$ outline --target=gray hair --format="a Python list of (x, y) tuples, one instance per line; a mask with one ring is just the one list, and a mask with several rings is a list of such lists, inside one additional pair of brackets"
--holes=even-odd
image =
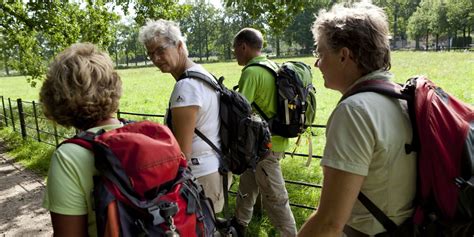
[(151, 43), (157, 43), (160, 39), (164, 39), (170, 44), (177, 46), (179, 42), (183, 42), (183, 47), (185, 50), (187, 56), (188, 52), (185, 41), (185, 37), (182, 34), (179, 28), (179, 24), (173, 21), (166, 20), (162, 19), (159, 19), (155, 21), (149, 19), (144, 26), (141, 27), (139, 33), (139, 41), (144, 45)]
[(324, 38), (330, 49), (338, 50), (346, 46), (352, 53), (352, 57), (364, 74), (380, 69), (389, 70), (391, 66), (390, 58), (389, 30), (386, 13), (382, 9), (368, 2), (359, 2), (350, 7), (346, 7), (341, 4), (336, 4), (329, 11), (321, 10), (316, 18), (312, 28), (313, 35), (316, 43), (320, 38)]

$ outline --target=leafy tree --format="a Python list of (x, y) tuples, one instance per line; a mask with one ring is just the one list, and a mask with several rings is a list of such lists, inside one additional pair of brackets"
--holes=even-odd
[(125, 14), (128, 14), (128, 10), (131, 3), (136, 13), (135, 21), (138, 26), (143, 26), (147, 19), (157, 19), (178, 20), (187, 17), (189, 13), (190, 9), (190, 5), (179, 5), (178, 1), (172, 0), (140, 0), (132, 1), (128, 0), (124, 1), (116, 1), (117, 5), (122, 7)]
[(449, 25), (450, 36), (452, 32), (456, 38), (457, 36), (457, 32), (462, 31), (463, 38), (462, 41), (462, 47), (466, 46), (468, 42), (466, 42), (466, 34), (468, 30), (473, 28), (474, 22), (474, 4), (472, 0), (451, 0), (446, 3), (447, 10), (446, 14)]
[(419, 40), (424, 34), (426, 37), (426, 50), (429, 48), (428, 39), (430, 31), (430, 27), (432, 19), (431, 10), (430, 12), (431, 4), (429, 1), (422, 1), (417, 9), (409, 19), (408, 28), (409, 33), (416, 41), (416, 49), (419, 49)]
[(299, 44), (304, 49), (299, 53), (309, 54), (313, 48), (314, 42), (313, 36), (311, 30), (312, 24), (314, 23), (316, 14), (318, 13), (320, 9), (329, 7), (332, 1), (326, 0), (320, 0), (322, 1), (312, 3), (304, 9), (304, 11), (295, 16), (294, 20), (288, 27), (285, 31), (283, 39), (291, 46), (293, 42)]
[(399, 39), (406, 39), (407, 32), (407, 28), (409, 24), (409, 19), (416, 10), (420, 0), (374, 0), (374, 4), (384, 8), (388, 16), (388, 20), (391, 27), (392, 37), (393, 35), (392, 47), (395, 47), (396, 41)]
[(112, 42), (113, 38), (113, 27), (110, 27), (118, 18), (116, 14), (110, 12), (103, 3), (99, 2), (95, 3), (89, 1), (85, 9), (81, 9), (77, 3), (72, 3), (56, 1), (46, 3), (42, 2), (26, 2), (0, 3), (0, 33), (3, 37), (2, 48), (11, 49), (7, 51), (8, 57), (8, 64), (21, 73), (30, 76), (27, 79), (33, 87), (36, 85), (36, 81), (40, 79), (45, 72), (46, 68), (46, 63), (57, 52), (77, 41), (86, 41), (94, 43), (104, 48)]
[(436, 52), (439, 48), (439, 38), (447, 32), (449, 27), (446, 14), (447, 14), (446, 4), (443, 2), (434, 0), (432, 3), (431, 11), (432, 13), (430, 25), (430, 29), (431, 29), (433, 34), (435, 34), (435, 46)]
[[(288, 1), (258, 0), (260, 1), (240, 0), (224, 0), (224, 2), (227, 7), (236, 6), (242, 7), (249, 16), (253, 19), (263, 18), (270, 29), (276, 40), (277, 57), (280, 55), (279, 41), (285, 30), (291, 23), (296, 15), (304, 10), (305, 7), (309, 6), (317, 0)], [(260, 27), (265, 29), (265, 26)]]
[(214, 48), (215, 43), (217, 38), (219, 17), (219, 10), (212, 5), (203, 0), (198, 0), (191, 8), (191, 12), (189, 17), (181, 19), (180, 23), (182, 32), (186, 34), (188, 50), (190, 51), (190, 54), (198, 56), (201, 61), (204, 54), (209, 61), (209, 57)]

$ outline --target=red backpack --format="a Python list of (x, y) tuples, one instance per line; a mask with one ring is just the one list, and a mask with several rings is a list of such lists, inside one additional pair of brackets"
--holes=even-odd
[(130, 123), (123, 127), (106, 132), (102, 130), (96, 133), (83, 132), (71, 139), (67, 140), (63, 143), (74, 143), (94, 152), (95, 160), (95, 166), (102, 175), (94, 177), (94, 199), (98, 236), (176, 236), (169, 234), (176, 233), (182, 236), (213, 236), (215, 229), (214, 212), (209, 199), (205, 198), (201, 187), (195, 180), (187, 166), (187, 162), (170, 130), (166, 127), (149, 121)]
[[(412, 221), (417, 225), (422, 236), (472, 236), (474, 232), (474, 108), (448, 94), (425, 77), (421, 76), (409, 79), (404, 85), (382, 80), (368, 80), (358, 84), (343, 96), (342, 100), (354, 94), (362, 92), (374, 92), (400, 99), (407, 100), (409, 113), (414, 135), (412, 144), (406, 144), (407, 152), (417, 151), (417, 197), (413, 204), (416, 206)], [(397, 227), (391, 220), (366, 197), (360, 192), (359, 199), (384, 226), (389, 232), (393, 232)]]

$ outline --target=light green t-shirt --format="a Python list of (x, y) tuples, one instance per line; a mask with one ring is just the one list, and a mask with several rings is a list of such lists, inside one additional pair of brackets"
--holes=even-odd
[[(251, 66), (243, 69), (239, 82), (239, 92), (251, 103), (256, 103), (263, 112), (270, 118), (274, 116), (277, 112), (277, 99), (275, 79), (273, 75), (265, 68), (257, 66)], [(272, 138), (272, 150), (276, 152), (284, 152), (289, 146), (289, 139), (279, 136), (274, 135)], [(247, 65), (258, 62), (269, 60), (264, 56), (258, 56), (249, 61)]]
[[(413, 209), (412, 202), (415, 196), (416, 182), (416, 152), (406, 155), (405, 150), (405, 144), (411, 143), (412, 139), (411, 124), (406, 109), (406, 103), (396, 99), (387, 97), (373, 92), (366, 92), (354, 95), (341, 102), (333, 112), (329, 119), (326, 131), (327, 140), (321, 165), (359, 175), (365, 176), (361, 191), (396, 224), (400, 224), (412, 215)], [(364, 233), (372, 235), (386, 231), (383, 227), (365, 207), (357, 200), (354, 206), (349, 220), (347, 224)], [(377, 79), (386, 80), (391, 76), (386, 72), (375, 72), (358, 80), (355, 84), (365, 80)]]
[[(88, 230), (89, 236), (97, 236), (95, 212), (92, 210), (93, 204), (92, 194), (93, 186), (93, 176), (98, 174), (94, 164), (94, 157), (92, 152), (76, 144), (66, 143), (57, 148), (52, 156), (47, 181), (47, 185), (43, 201), (43, 207), (52, 212), (64, 215), (88, 215)], [(87, 131), (96, 132), (102, 128), (107, 131), (124, 126), (119, 124), (108, 125), (92, 128)]]

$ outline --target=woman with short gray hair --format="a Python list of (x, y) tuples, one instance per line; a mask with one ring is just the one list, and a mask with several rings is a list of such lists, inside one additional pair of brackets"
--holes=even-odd
[(164, 73), (170, 73), (176, 81), (169, 103), (170, 107), (166, 117), (167, 124), (172, 130), (181, 148), (187, 159), (193, 174), (203, 186), (205, 193), (213, 202), (216, 213), (221, 211), (224, 205), (223, 180), (218, 171), (219, 165), (219, 156), (205, 141), (195, 134), (196, 129), (206, 136), (213, 144), (220, 148), (219, 128), (220, 128), (218, 92), (203, 81), (185, 76), (185, 72), (197, 72), (205, 75), (215, 81), (213, 76), (200, 65), (193, 62), (188, 56), (188, 52), (184, 38), (176, 22), (161, 19), (154, 21), (149, 21), (140, 29), (139, 40), (145, 46), (149, 59)]

